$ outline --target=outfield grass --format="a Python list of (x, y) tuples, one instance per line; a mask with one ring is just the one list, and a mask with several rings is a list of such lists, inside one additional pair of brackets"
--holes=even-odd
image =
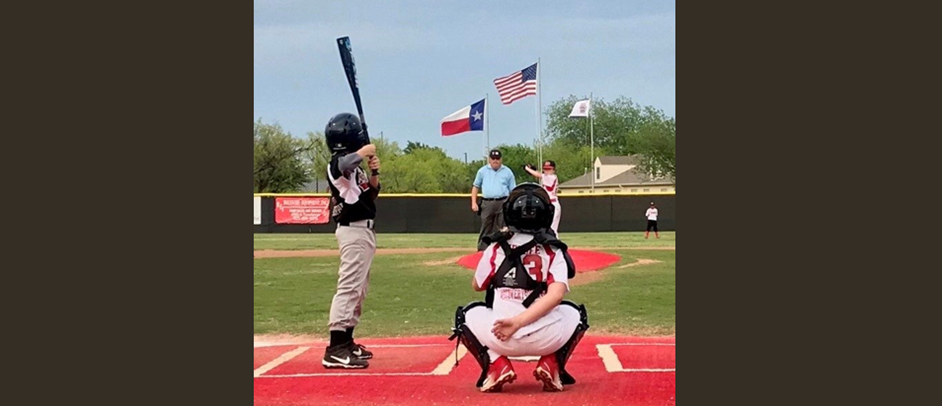
[[(648, 240), (644, 240), (644, 232), (609, 232), (577, 233), (561, 233), (561, 240), (572, 247), (608, 247), (675, 246), (675, 232), (662, 232), (659, 239), (655, 239), (653, 232)], [(377, 248), (407, 248), (411, 247), (444, 248), (448, 247), (476, 249), (477, 234), (431, 234), (377, 233)], [(334, 233), (286, 234), (272, 234), (254, 234), (254, 250), (299, 250), (322, 249), (338, 249)]]
[[(483, 294), (470, 289), (472, 271), (454, 264), (456, 252), (406, 255), (379, 255), (374, 258), (370, 287), (357, 335), (361, 337), (425, 335), (449, 335), (456, 306), (483, 299)], [(575, 286), (566, 298), (587, 305), (592, 331), (644, 335), (669, 335), (675, 333), (675, 251), (649, 251), (612, 248), (605, 250), (622, 255), (622, 260), (602, 272), (602, 278), (591, 283)], [(254, 259), (255, 334), (278, 333), (325, 335), (330, 305), (337, 279), (338, 258), (332, 257)], [(474, 235), (393, 234), (378, 236), (379, 247), (464, 247), (474, 243)], [(673, 245), (674, 233), (662, 233), (662, 240), (638, 240), (637, 233), (570, 233), (565, 240), (573, 246), (602, 246)], [(256, 235), (256, 249), (290, 249), (331, 248), (333, 234), (308, 234), (285, 240), (286, 235)], [(620, 265), (635, 262), (638, 258), (662, 261), (654, 264), (617, 269)], [(434, 261), (446, 262), (442, 265), (426, 265)]]

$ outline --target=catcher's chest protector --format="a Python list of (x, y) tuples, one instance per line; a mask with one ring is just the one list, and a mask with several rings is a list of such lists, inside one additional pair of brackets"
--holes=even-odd
[(531, 278), (521, 259), (522, 255), (538, 244), (546, 244), (560, 248), (567, 263), (568, 270), (567, 275), (571, 280), (575, 275), (575, 266), (568, 254), (566, 245), (560, 241), (545, 234), (539, 234), (527, 243), (512, 249), (507, 241), (511, 235), (507, 233), (502, 233), (486, 239), (499, 244), (505, 254), (505, 258), (495, 273), (487, 290), (485, 301), (487, 307), (493, 307), (494, 290), (501, 287), (531, 290), (531, 294), (524, 300), (523, 305), (528, 307), (541, 295), (547, 290), (548, 284), (544, 282), (538, 282)]

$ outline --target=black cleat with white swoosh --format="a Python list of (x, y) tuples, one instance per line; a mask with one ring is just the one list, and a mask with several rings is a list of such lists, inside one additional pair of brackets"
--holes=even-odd
[(371, 359), (373, 356), (373, 352), (366, 350), (365, 346), (361, 344), (353, 343), (351, 350), (354, 355), (361, 359)]
[(364, 369), (369, 366), (369, 362), (359, 357), (352, 352), (355, 348), (350, 343), (346, 343), (327, 348), (321, 364), (326, 368)]

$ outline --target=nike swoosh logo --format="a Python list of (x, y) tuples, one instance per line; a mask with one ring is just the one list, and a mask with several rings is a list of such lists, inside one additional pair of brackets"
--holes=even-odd
[(361, 355), (362, 355), (362, 351), (359, 349), (357, 349), (353, 351), (353, 354), (358, 356)]
[(340, 358), (336, 356), (332, 356), (330, 357), (344, 364), (349, 364), (350, 358), (348, 357), (344, 358)]

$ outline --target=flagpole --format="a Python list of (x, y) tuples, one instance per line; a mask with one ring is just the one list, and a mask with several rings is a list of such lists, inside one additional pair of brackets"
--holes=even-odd
[(489, 96), (486, 92), (485, 99), (485, 110), (484, 108), (485, 116), (485, 123), (486, 141), (485, 156), (490, 149), (489, 144), (489, 127), (488, 123), (489, 117), (488, 111), (489, 99), (488, 101)]
[(595, 171), (594, 164), (594, 115), (593, 111), (594, 107), (592, 101), (592, 92), (590, 92), (589, 107), (590, 135), (590, 156), (592, 161), (593, 169), (591, 188), (593, 194), (594, 192)]
[(541, 89), (540, 71), (544, 69), (540, 64), (540, 58), (536, 58), (536, 94), (537, 98), (536, 113), (536, 117), (537, 135), (539, 136), (540, 158), (540, 167), (543, 167), (543, 122), (541, 112), (543, 105), (543, 93)]

